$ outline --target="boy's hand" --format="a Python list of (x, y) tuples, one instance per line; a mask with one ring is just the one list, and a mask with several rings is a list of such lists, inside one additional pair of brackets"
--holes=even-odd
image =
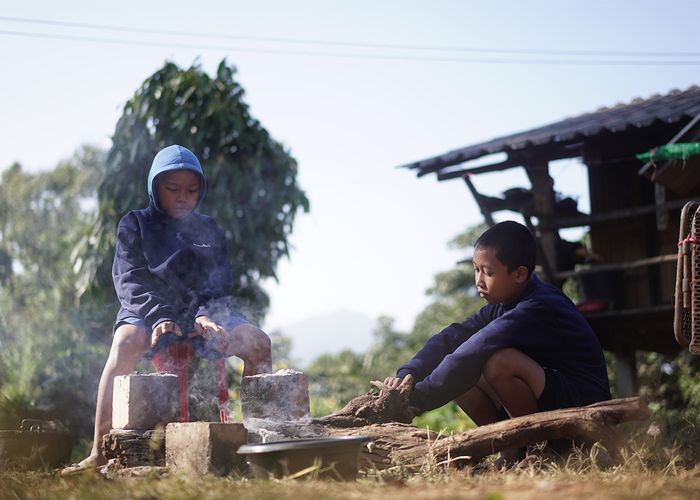
[(224, 333), (224, 329), (219, 325), (213, 321), (207, 316), (200, 316), (196, 318), (194, 323), (195, 331), (206, 338), (211, 336), (220, 334)]
[(395, 377), (389, 377), (385, 378), (384, 383), (386, 385), (391, 389), (397, 388), (400, 384), (402, 380), (401, 378)]
[(182, 333), (179, 327), (175, 322), (171, 321), (165, 321), (158, 324), (153, 330), (151, 338), (151, 348), (155, 347), (159, 337), (168, 333), (173, 333), (177, 336), (182, 336)]
[[(395, 389), (402, 385), (406, 380), (405, 378), (403, 379), (396, 377), (387, 377), (384, 381), (384, 385), (390, 390)], [(381, 390), (379, 395), (384, 395), (388, 392), (385, 390)], [(408, 384), (412, 383), (412, 379)]]

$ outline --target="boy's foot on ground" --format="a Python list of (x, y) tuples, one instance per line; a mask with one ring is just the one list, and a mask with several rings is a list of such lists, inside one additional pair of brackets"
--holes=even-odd
[(521, 461), (526, 457), (526, 448), (517, 448), (515, 449), (504, 450), (500, 452), (499, 457), (490, 462), (479, 464), (472, 468), (472, 473), (492, 472), (509, 470), (515, 467)]
[(94, 471), (105, 465), (107, 461), (102, 455), (95, 456), (91, 455), (77, 464), (73, 464), (62, 469), (60, 474), (64, 477), (82, 473), (88, 471)]
[(495, 470), (507, 470), (514, 467), (526, 457), (526, 448), (515, 448), (501, 451), (499, 457), (492, 463)]

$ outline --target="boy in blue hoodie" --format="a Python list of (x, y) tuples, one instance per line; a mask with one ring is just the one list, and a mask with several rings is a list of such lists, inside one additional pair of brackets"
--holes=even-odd
[(477, 292), (488, 304), (461, 323), (453, 323), (429, 339), (421, 350), (407, 363), (398, 369), (396, 376), (387, 378), (384, 383), (392, 389), (411, 382), (406, 376), (411, 374), (413, 386), (410, 395), (410, 403), (421, 413), (442, 406), (453, 399), (478, 426), (508, 418), (544, 411), (589, 404), (610, 398), (608, 377), (602, 349), (593, 331), (571, 301), (558, 288), (542, 282), (533, 273), (536, 255), (536, 241), (527, 228), (517, 222), (507, 221), (495, 225), (483, 233), (475, 242), (473, 262)]
[(192, 152), (181, 146), (173, 145), (163, 149), (155, 156), (148, 177), (149, 204), (147, 208), (129, 212), (119, 222), (113, 268), (113, 281), (121, 306), (116, 319), (113, 343), (99, 383), (96, 409), (94, 441), (90, 455), (79, 464), (77, 468), (94, 468), (107, 462), (102, 452), (102, 436), (111, 430), (113, 380), (115, 376), (130, 374), (145, 354), (170, 342), (185, 338), (192, 332), (200, 334), (190, 339), (198, 355), (210, 358), (236, 356), (244, 361), (244, 376), (271, 372), (271, 342), (264, 332), (251, 324), (232, 306), (233, 300), (230, 296), (233, 280), (227, 257), (227, 247), (224, 235), (213, 219), (196, 211), (206, 191), (206, 181), (199, 161)]

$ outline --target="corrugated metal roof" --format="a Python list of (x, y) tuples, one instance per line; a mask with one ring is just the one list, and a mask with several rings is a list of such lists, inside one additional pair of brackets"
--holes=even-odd
[(557, 143), (562, 144), (579, 142), (604, 132), (619, 133), (631, 128), (646, 128), (658, 121), (672, 123), (690, 119), (700, 114), (700, 86), (693, 86), (684, 91), (674, 90), (665, 95), (654, 95), (647, 99), (637, 98), (627, 104), (621, 103), (609, 108), (604, 107), (592, 112), (533, 129), (454, 150), (444, 154), (402, 166), (404, 168), (418, 170), (419, 176), (490, 154), (522, 150), (532, 146), (540, 146)]

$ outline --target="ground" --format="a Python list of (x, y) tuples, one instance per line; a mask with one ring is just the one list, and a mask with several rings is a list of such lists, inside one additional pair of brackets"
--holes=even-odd
[(585, 470), (567, 466), (548, 466), (508, 472), (490, 472), (476, 475), (462, 471), (438, 471), (402, 477), (401, 471), (395, 471), (393, 477), (368, 476), (351, 482), (288, 479), (267, 481), (236, 478), (184, 478), (178, 477), (123, 479), (107, 480), (96, 474), (64, 479), (53, 473), (0, 471), (0, 498), (50, 498), (93, 499), (97, 498), (144, 499), (207, 499), (212, 498), (263, 499), (327, 498), (354, 499), (381, 498), (385, 500), (464, 498), (471, 499), (586, 499), (613, 498), (617, 499), (700, 498), (700, 466), (685, 469), (677, 468), (672, 461), (662, 470), (644, 470), (644, 465), (631, 457), (631, 463), (602, 471), (592, 468)]

